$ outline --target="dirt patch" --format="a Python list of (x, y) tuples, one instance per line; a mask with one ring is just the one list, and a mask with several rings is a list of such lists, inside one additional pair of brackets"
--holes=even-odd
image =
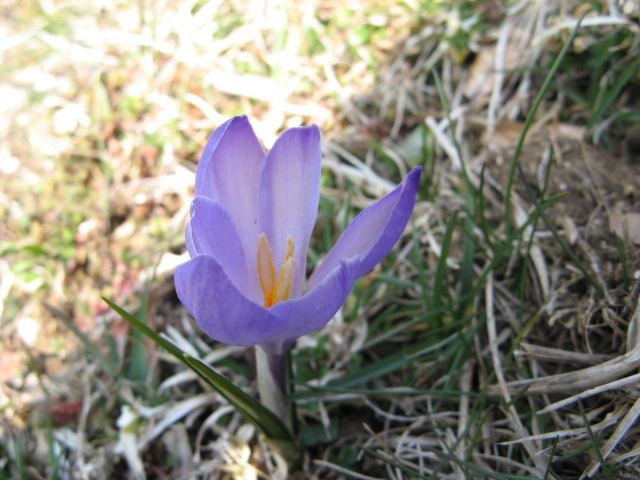
[[(626, 352), (628, 323), (635, 304), (634, 274), (640, 267), (638, 228), (640, 205), (640, 166), (632, 152), (621, 144), (614, 148), (596, 146), (585, 140), (584, 128), (566, 125), (550, 125), (531, 133), (524, 144), (518, 162), (522, 172), (516, 170), (513, 186), (514, 194), (514, 216), (518, 223), (518, 207), (529, 213), (535, 211), (534, 202), (542, 207), (551, 225), (566, 247), (561, 245), (549, 226), (541, 218), (537, 220), (534, 244), (543, 255), (542, 261), (535, 264), (537, 285), (548, 283), (548, 293), (539, 295), (537, 301), (548, 326), (537, 334), (538, 344), (582, 352), (619, 354)], [(496, 193), (504, 201), (504, 187), (508, 182), (510, 164), (523, 124), (506, 123), (499, 126), (492, 138), (495, 149), (486, 162), (486, 174)], [(591, 278), (602, 295), (600, 299), (590, 287), (587, 276)]]

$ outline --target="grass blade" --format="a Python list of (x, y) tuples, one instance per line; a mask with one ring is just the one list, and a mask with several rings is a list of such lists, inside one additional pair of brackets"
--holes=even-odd
[(435, 275), (433, 293), (433, 299), (431, 309), (433, 311), (440, 312), (433, 320), (430, 325), (431, 329), (437, 332), (442, 332), (443, 322), (443, 296), (446, 291), (446, 284), (447, 260), (449, 256), (449, 250), (451, 246), (453, 234), (458, 216), (454, 213), (447, 223), (445, 234), (442, 241), (440, 254), (437, 265)]
[(516, 171), (516, 165), (522, 149), (525, 139), (534, 117), (545, 95), (551, 84), (554, 77), (576, 36), (579, 28), (584, 17), (588, 12), (587, 10), (579, 19), (553, 64), (534, 100), (533, 104), (525, 120), (524, 125), (511, 161), (505, 189), (505, 195), (504, 200), (505, 204), (504, 213), (504, 223), (507, 235), (508, 236), (510, 232), (511, 198), (511, 194), (513, 187), (513, 183)]
[(640, 62), (640, 57), (638, 57), (629, 64), (620, 77), (614, 84), (609, 92), (607, 92), (598, 108), (587, 125), (587, 130), (590, 130), (597, 123), (600, 118), (610, 106), (613, 101), (617, 98), (622, 89), (626, 84), (631, 76), (637, 71), (638, 62)]
[(581, 401), (578, 404), (580, 411), (581, 416), (583, 420), (589, 439), (591, 443), (598, 462), (602, 470), (604, 477), (608, 480), (612, 480), (608, 467), (603, 457), (601, 452), (596, 438), (591, 429), (588, 418)]
[[(137, 382), (145, 382), (148, 377), (148, 360), (145, 342), (145, 335), (137, 328), (131, 332), (130, 355), (130, 359), (126, 375), (131, 380)], [(141, 297), (140, 306), (137, 319), (143, 323), (148, 325), (149, 282), (146, 280)]]
[(575, 266), (579, 269), (586, 279), (596, 291), (601, 298), (604, 298), (604, 292), (602, 289), (585, 268), (578, 259), (560, 235), (540, 204), (535, 198), (533, 190), (529, 184), (523, 171), (519, 164), (517, 164), (518, 170), (530, 201), (531, 201), (536, 211), (567, 256), (571, 259)]

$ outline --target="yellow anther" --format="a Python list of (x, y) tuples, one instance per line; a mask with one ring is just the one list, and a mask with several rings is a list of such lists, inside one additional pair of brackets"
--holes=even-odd
[(287, 248), (284, 261), (285, 262), (291, 258), (293, 257), (294, 251), (294, 246), (293, 239), (290, 235), (287, 239), (286, 244), (287, 244)]
[(275, 304), (288, 299), (292, 288), (296, 262), (293, 258), (294, 250), (294, 246), (292, 237), (287, 238), (287, 248), (282, 266), (276, 282), (274, 261), (271, 248), (265, 234), (259, 234), (257, 249), (257, 271), (261, 288), (264, 298), (264, 307), (268, 308)]
[(272, 304), (272, 297), (276, 282), (275, 275), (272, 252), (268, 241), (265, 234), (263, 233), (258, 236), (257, 255), (257, 271), (261, 288), (265, 299), (265, 305), (266, 307), (268, 302)]
[(295, 269), (296, 261), (292, 258), (288, 258), (283, 264), (274, 293), (275, 297), (273, 301), (274, 304), (288, 299), (291, 291)]

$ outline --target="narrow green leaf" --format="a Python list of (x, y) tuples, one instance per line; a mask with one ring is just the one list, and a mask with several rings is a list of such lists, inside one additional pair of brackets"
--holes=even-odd
[(184, 353), (183, 356), (191, 368), (199, 372), (203, 378), (205, 378), (210, 385), (223, 396), (269, 438), (280, 440), (289, 440), (293, 441), (292, 435), (281, 420), (263, 405), (259, 402), (249, 396), (218, 373), (205, 363)]
[(518, 171), (530, 201), (533, 205), (537, 213), (541, 217), (545, 224), (567, 256), (572, 260), (575, 266), (579, 269), (586, 279), (596, 291), (601, 298), (605, 297), (604, 291), (593, 277), (586, 269), (575, 255), (572, 250), (567, 244), (557, 230), (545, 212), (544, 209), (536, 199), (532, 188), (528, 182), (521, 166), (517, 164)]
[(473, 290), (473, 279), (475, 259), (475, 242), (473, 236), (473, 231), (474, 223), (471, 217), (471, 212), (464, 218), (464, 226), (465, 234), (463, 238), (463, 257), (460, 263), (460, 282), (459, 293), (460, 297), (468, 298), (469, 299), (460, 303), (456, 315), (458, 319), (465, 317), (473, 303), (474, 299), (468, 295)]
[(445, 234), (441, 244), (441, 250), (436, 269), (434, 283), (432, 306), (431, 307), (433, 311), (442, 312), (438, 316), (434, 318), (430, 326), (433, 330), (441, 332), (443, 325), (443, 321), (442, 317), (443, 309), (443, 296), (446, 292), (447, 282), (446, 277), (447, 265), (447, 261), (454, 231), (458, 215), (454, 212), (447, 223)]
[[(413, 317), (412, 319), (404, 323), (402, 323), (373, 338), (356, 351), (362, 351), (372, 347), (382, 342), (419, 324), (423, 324), (425, 321), (430, 324), (430, 319), (435, 317), (441, 315), (442, 310), (429, 310), (426, 314)], [(369, 329), (373, 331), (373, 327)]]
[(189, 356), (168, 340), (162, 337), (141, 321), (105, 297), (101, 297), (107, 304), (133, 326), (183, 363), (223, 396), (252, 422), (267, 438), (275, 440), (284, 440), (293, 443), (292, 435), (278, 418), (264, 406), (250, 397), (208, 366), (199, 360)]
[(612, 480), (609, 469), (607, 465), (600, 449), (598, 445), (598, 442), (590, 426), (589, 420), (586, 414), (583, 406), (581, 401), (579, 401), (578, 404), (580, 411), (581, 416), (583, 420), (589, 439), (591, 443), (598, 462), (602, 470), (604, 477), (608, 480)]
[(131, 324), (133, 326), (144, 334), (176, 358), (187, 366), (190, 367), (190, 366), (183, 357), (183, 352), (170, 341), (162, 337), (144, 323), (126, 311), (110, 300), (103, 296), (101, 298), (115, 311)]
[(552, 462), (555, 457), (555, 454), (557, 446), (559, 439), (559, 437), (554, 437), (553, 442), (550, 454), (548, 455), (548, 459), (544, 478), (541, 480), (548, 480), (549, 473), (550, 474), (555, 478), (559, 478), (551, 471), (552, 466)]
[(640, 63), (640, 57), (637, 57), (630, 63), (612, 87), (605, 95), (602, 102), (590, 120), (587, 125), (587, 130), (590, 130), (597, 123), (600, 118), (611, 105), (627, 82), (631, 76), (637, 72), (638, 61)]
[(640, 121), (640, 112), (636, 111), (630, 112), (617, 112), (613, 113), (610, 117), (602, 121), (597, 127), (593, 129), (592, 141), (595, 145), (599, 144), (606, 130), (615, 122), (636, 122), (636, 123)]
[(537, 111), (549, 88), (555, 75), (568, 51), (578, 31), (584, 17), (589, 11), (585, 11), (576, 24), (560, 52), (555, 60), (534, 100), (531, 108), (528, 113), (520, 136), (510, 163), (505, 190), (504, 200), (505, 204), (504, 213), (504, 223), (507, 236), (511, 233), (510, 223), (511, 209), (511, 194), (516, 171), (516, 164), (521, 152), (526, 136)]
[[(145, 334), (138, 329), (134, 329), (131, 333), (131, 337), (129, 359), (129, 363), (126, 375), (128, 379), (138, 382), (145, 382), (148, 377), (148, 373), (147, 354), (145, 342)], [(143, 291), (141, 296), (137, 319), (144, 324), (148, 324), (148, 299), (149, 301), (148, 290), (149, 283), (147, 280), (144, 285)]]
[(299, 392), (289, 398), (302, 399), (319, 397), (323, 391), (335, 388), (347, 388), (364, 384), (368, 381), (385, 375), (401, 368), (415, 361), (419, 358), (437, 358), (457, 349), (455, 344), (466, 341), (461, 338), (466, 335), (474, 336), (477, 326), (468, 331), (453, 335), (441, 343), (432, 339), (420, 342), (405, 348), (401, 351), (393, 353), (377, 361), (330, 383), (326, 386), (304, 392)]

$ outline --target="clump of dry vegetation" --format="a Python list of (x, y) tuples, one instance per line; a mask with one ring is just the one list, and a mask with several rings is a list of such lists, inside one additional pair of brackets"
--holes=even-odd
[[(346, 1), (277, 1), (94, 2), (10, 0), (0, 7), (0, 453), (0, 479), (257, 478), (625, 479), (639, 477), (640, 256), (638, 22), (640, 14), (634, 2), (525, 1), (516, 2)], [(296, 472), (275, 461), (252, 427), (220, 397), (106, 307), (100, 294), (115, 300), (191, 355), (203, 359), (249, 393), (255, 394), (251, 351), (213, 343), (202, 335), (175, 296), (171, 272), (185, 258), (183, 236), (198, 156), (209, 134), (229, 116), (247, 113), (267, 148), (284, 128), (317, 122), (324, 134), (322, 201), (309, 256), (314, 266), (355, 214), (385, 193), (416, 164), (425, 168), (413, 220), (394, 252), (358, 284), (338, 316), (324, 330), (300, 339), (294, 350), (294, 379), (304, 457)]]

